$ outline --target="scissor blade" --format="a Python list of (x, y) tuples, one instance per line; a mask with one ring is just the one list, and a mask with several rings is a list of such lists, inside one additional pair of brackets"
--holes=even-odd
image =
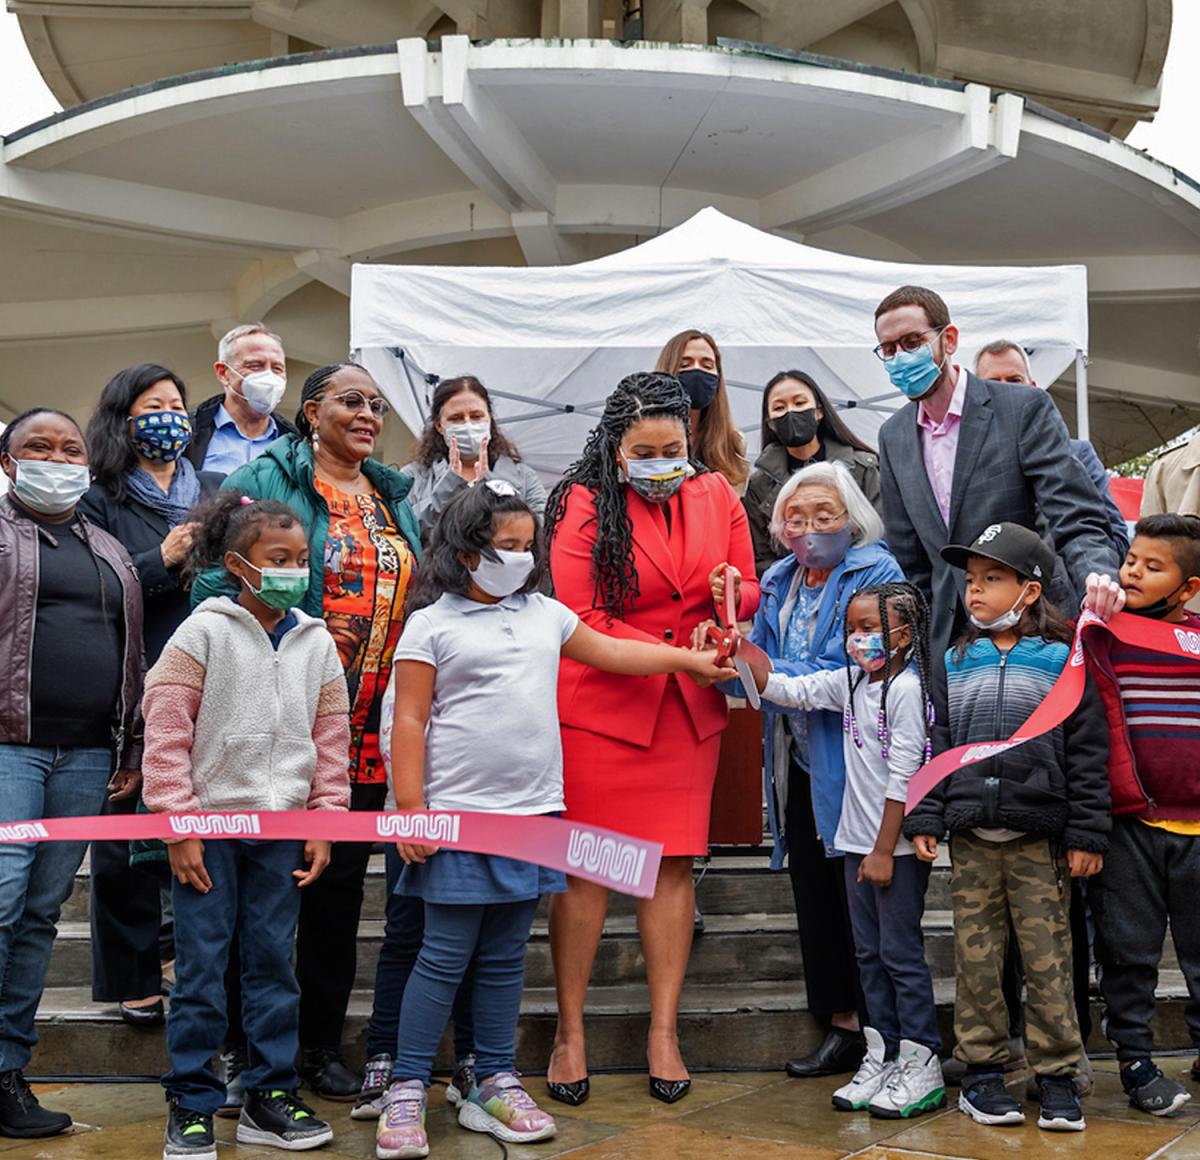
[(735, 656), (733, 661), (735, 670), (738, 674), (744, 692), (751, 706), (756, 709), (761, 707), (761, 699), (753, 673), (748, 662), (740, 657)]

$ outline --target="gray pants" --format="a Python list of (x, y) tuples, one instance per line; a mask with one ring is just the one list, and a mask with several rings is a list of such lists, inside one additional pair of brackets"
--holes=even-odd
[(1114, 1044), (1119, 1059), (1130, 1060), (1151, 1055), (1153, 1047), (1152, 1023), (1159, 966), (1168, 922), (1189, 995), (1185, 1017), (1194, 1046), (1200, 1045), (1200, 836), (1181, 835), (1147, 825), (1136, 818), (1115, 818), (1103, 871), (1088, 886), (1096, 929), (1095, 945), (1100, 988), (1105, 1007), (1103, 1022), (1106, 1037)]

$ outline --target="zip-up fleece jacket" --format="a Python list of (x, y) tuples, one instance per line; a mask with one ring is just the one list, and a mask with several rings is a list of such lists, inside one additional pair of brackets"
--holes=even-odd
[[(1103, 710), (1094, 685), (1088, 680), (1080, 705), (1061, 726), (995, 757), (962, 767), (936, 786), (904, 821), (904, 836), (951, 834), (980, 827), (1006, 829), (1045, 836), (1060, 842), (1064, 848), (1104, 853), (1112, 822), (1107, 772), (1108, 740)], [(996, 741), (1009, 737), (1045, 698), (1069, 658), (1070, 646), (1036, 637), (1023, 637), (1005, 655), (986, 635), (973, 643), (960, 660), (953, 649), (946, 652), (945, 669), (935, 671), (934, 692), (937, 720), (932, 736), (936, 753), (959, 745)]]
[(349, 707), (346, 683), (334, 642), (321, 620), (294, 609), (298, 624), (284, 635), (277, 650), (256, 618), (236, 601), (219, 597), (205, 600), (178, 629), (147, 676), (145, 699), (146, 743), (143, 764), (143, 800), (151, 812), (323, 809), (348, 808)]

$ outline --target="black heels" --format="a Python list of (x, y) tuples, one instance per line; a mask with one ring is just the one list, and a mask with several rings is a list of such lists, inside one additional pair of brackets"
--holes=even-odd
[(651, 1075), (649, 1079), (649, 1092), (652, 1097), (668, 1104), (672, 1104), (679, 1101), (689, 1093), (691, 1083), (690, 1079), (676, 1080), (668, 1080), (655, 1077)]
[(578, 1106), (586, 1102), (590, 1094), (590, 1079), (586, 1077), (581, 1080), (569, 1083), (558, 1083), (547, 1081), (547, 1086), (550, 1096), (557, 1101), (573, 1106)]

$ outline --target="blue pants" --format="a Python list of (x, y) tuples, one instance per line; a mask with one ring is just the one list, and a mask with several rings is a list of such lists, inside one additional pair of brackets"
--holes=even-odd
[(864, 856), (847, 853), (845, 861), (845, 877), (851, 921), (868, 1024), (878, 1030), (885, 1042), (888, 1058), (895, 1057), (901, 1039), (912, 1040), (937, 1052), (941, 1050), (930, 972), (925, 957), (921, 923), (931, 866), (910, 854), (893, 858), (893, 880), (887, 888), (878, 888), (856, 879)]
[(393, 1073), (394, 1081), (430, 1080), (434, 1057), (464, 975), (474, 959), (474, 978), (471, 990), (477, 1075), (482, 1079), (515, 1069), (515, 1041), (524, 976), (525, 953), (538, 900), (516, 902), (454, 905), (425, 903), (424, 940), (404, 992)]
[[(377, 964), (372, 1011), (367, 1030), (367, 1057), (393, 1052), (397, 1042), (401, 1006), (406, 986), (422, 946), (424, 929), (424, 901), (418, 897), (397, 894), (395, 890), (403, 863), (394, 845), (389, 843), (385, 851), (386, 884), (387, 894), (384, 937)], [(453, 1004), (453, 1028), (455, 1056), (459, 1061), (474, 1051), (474, 1030), (471, 1012), (471, 991), (473, 975), (469, 968)]]
[(302, 842), (223, 839), (204, 841), (204, 863), (213, 886), (207, 894), (174, 880), (172, 887), (176, 950), (176, 978), (167, 1025), (167, 1043), (171, 1069), (162, 1079), (163, 1087), (187, 1109), (211, 1116), (224, 1103), (225, 1087), (212, 1072), (211, 1059), (220, 1047), (228, 1024), (224, 980), (231, 946), (236, 935), (240, 951), (243, 1016), (249, 1067), (241, 1074), (247, 1090), (296, 1090), (295, 1059), (298, 1051), (299, 989), (291, 961), (301, 893), (291, 873), (302, 865)]
[[(31, 1057), (31, 1047), (36, 1043), (35, 1016), (44, 986), (61, 907), (70, 894), (86, 848), (86, 842), (54, 842), (0, 843), (0, 994), (0, 1072), (26, 1067)], [(0, 822), (95, 815), (101, 812), (112, 767), (112, 752), (106, 747), (42, 747), (0, 744)]]

